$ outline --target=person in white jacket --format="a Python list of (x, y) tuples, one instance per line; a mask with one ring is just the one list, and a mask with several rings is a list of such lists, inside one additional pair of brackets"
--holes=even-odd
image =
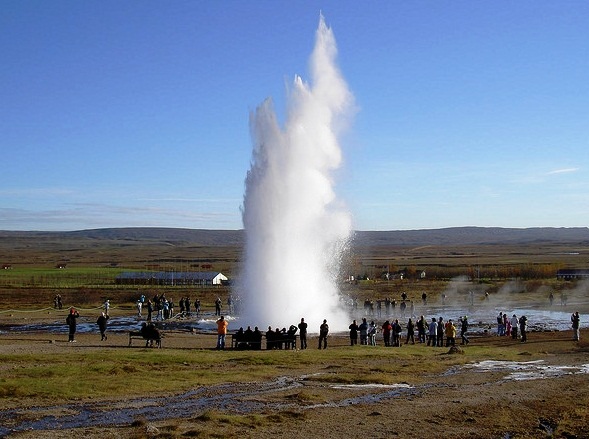
[(517, 314), (513, 314), (510, 321), (511, 325), (511, 331), (512, 339), (516, 340), (518, 337), (518, 331), (519, 321), (516, 315)]
[(427, 342), (427, 346), (430, 346), (430, 342), (432, 347), (436, 347), (437, 339), (437, 323), (435, 317), (434, 317), (430, 323), (428, 328), (429, 332), (429, 337)]

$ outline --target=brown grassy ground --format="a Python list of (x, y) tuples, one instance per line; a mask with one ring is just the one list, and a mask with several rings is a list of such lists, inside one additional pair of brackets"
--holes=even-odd
[[(17, 438), (123, 438), (240, 437), (257, 438), (264, 437), (295, 438), (336, 437), (411, 438), (427, 435), (431, 437), (514, 438), (564, 437), (589, 438), (589, 390), (587, 374), (575, 373), (552, 378), (518, 381), (508, 379), (508, 371), (481, 372), (458, 365), (489, 359), (482, 350), (477, 358), (469, 355), (470, 346), (464, 348), (465, 354), (449, 354), (447, 349), (439, 350), (418, 345), (400, 348), (412, 351), (413, 355), (395, 358), (396, 348), (348, 347), (345, 335), (331, 336), (330, 348), (318, 358), (316, 349), (283, 353), (300, 355), (301, 365), (294, 370), (280, 370), (279, 375), (290, 375), (303, 383), (301, 387), (263, 394), (252, 393), (251, 397), (267, 405), (258, 413), (240, 414), (234, 410), (196, 410), (190, 417), (177, 418), (172, 411), (167, 419), (153, 422), (148, 419), (137, 419), (130, 425), (19, 432), (10, 436)], [(338, 401), (359, 394), (369, 394), (372, 390), (353, 391), (333, 388), (334, 377), (357, 369), (360, 365), (338, 363), (339, 353), (356, 349), (379, 349), (384, 363), (398, 362), (399, 376), (416, 390), (404, 395), (390, 397), (379, 401), (329, 405), (329, 401)], [(507, 357), (526, 362), (542, 359), (544, 365), (563, 366), (580, 366), (589, 364), (589, 346), (586, 342), (572, 343), (570, 331), (552, 333), (532, 333), (528, 343), (523, 344), (504, 338), (489, 336), (477, 339), (473, 344), (489, 347), (496, 355), (498, 348), (505, 351)], [(127, 335), (111, 334), (107, 342), (101, 343), (97, 334), (79, 334), (77, 345), (68, 344), (62, 335), (37, 334), (1, 334), (0, 339), (0, 358), (6, 359), (15, 354), (48, 353), (58, 356), (76, 349), (85, 354), (94, 350), (100, 356), (110, 349), (119, 349), (127, 344)], [(164, 350), (208, 350), (215, 344), (214, 336), (174, 333), (166, 335)], [(439, 367), (427, 368), (423, 375), (406, 372), (415, 366), (415, 361), (436, 363)], [(23, 416), (36, 416), (27, 408), (36, 405), (35, 401), (27, 399), (21, 407)], [(227, 362), (228, 352), (216, 352), (218, 364)], [(376, 361), (368, 369), (367, 375), (382, 373)], [(11, 399), (9, 405), (1, 404), (4, 409), (19, 407), (19, 402)], [(113, 406), (122, 402), (118, 399), (110, 402)], [(174, 391), (172, 386), (167, 396), (173, 397)], [(316, 376), (310, 380), (301, 376)], [(247, 393), (239, 397), (246, 401)], [(68, 401), (54, 401), (58, 404)]]
[[(447, 349), (436, 350), (419, 345), (402, 347), (403, 356), (394, 348), (349, 347), (346, 335), (332, 335), (329, 350), (320, 353), (316, 350), (259, 354), (261, 359), (267, 355), (289, 355), (288, 367), (276, 366), (275, 377), (286, 376), (300, 385), (263, 393), (255, 392), (264, 383), (253, 379), (242, 384), (247, 389), (235, 400), (235, 405), (260, 402), (260, 411), (242, 414), (235, 408), (196, 409), (190, 415), (179, 417), (172, 411), (162, 421), (139, 418), (120, 426), (87, 427), (14, 432), (11, 437), (28, 439), (79, 438), (89, 439), (214, 437), (235, 438), (409, 438), (424, 437), (497, 438), (589, 438), (589, 376), (585, 373), (571, 373), (556, 377), (519, 381), (509, 379), (509, 371), (482, 372), (462, 365), (487, 360), (542, 361), (541, 365), (581, 367), (589, 363), (589, 344), (585, 341), (573, 342), (569, 331), (531, 334), (529, 343), (524, 344), (497, 337), (481, 337), (465, 348), (463, 354), (449, 354)], [(470, 266), (480, 264), (517, 264), (534, 263), (567, 264), (565, 249), (529, 247), (484, 247), (451, 249), (430, 247), (414, 249), (365, 249), (361, 262), (368, 267), (393, 264), (400, 268), (409, 264), (421, 268), (431, 265)], [(80, 245), (73, 249), (61, 249), (58, 242), (49, 249), (23, 247), (11, 264), (50, 265), (67, 257), (70, 265), (122, 264), (141, 267), (157, 258), (196, 257), (215, 264), (216, 269), (233, 271), (239, 251), (222, 249), (210, 250), (149, 246), (140, 249), (114, 245), (105, 249), (87, 248)], [(98, 334), (79, 334), (76, 345), (66, 343), (67, 335), (39, 333), (0, 333), (0, 384), (7, 367), (19, 369), (18, 358), (34, 354), (46, 354), (56, 359), (73, 351), (91, 358), (127, 349), (128, 337), (123, 334), (110, 334), (107, 342), (101, 343)], [(0, 325), (55, 321), (54, 310), (41, 313), (16, 312), (50, 305), (57, 290), (51, 288), (0, 288)], [(212, 355), (210, 370), (219, 367), (234, 370), (237, 376), (248, 376), (255, 364), (225, 352), (209, 352), (216, 340), (211, 335), (174, 332), (165, 335), (163, 351), (171, 354), (187, 352), (195, 359), (205, 353)], [(439, 301), (439, 295), (446, 288), (443, 282), (427, 281), (370, 282), (348, 287), (348, 293), (363, 298), (397, 297), (403, 290), (416, 299), (425, 288), (432, 301)], [(107, 296), (120, 307), (112, 312), (128, 313), (133, 308), (130, 299), (138, 290), (124, 289), (77, 288), (61, 292), (67, 304), (97, 306)], [(413, 390), (398, 396), (344, 401), (348, 398), (383, 393), (373, 389), (334, 388), (333, 384), (359, 373), (358, 383), (400, 382), (413, 386)], [(47, 399), (21, 398), (1, 395), (0, 410), (19, 409), (19, 417), (30, 418), (41, 416), (33, 407), (48, 405)], [(530, 290), (511, 298), (525, 302), (547, 299), (537, 282)], [(108, 407), (123, 407), (139, 404), (135, 398), (127, 400), (118, 396), (100, 399)], [(98, 400), (91, 396), (81, 396), (73, 400), (54, 400), (49, 403), (58, 408)], [(209, 307), (217, 294), (226, 295), (228, 290), (205, 291), (203, 303)], [(588, 297), (575, 297), (583, 319), (589, 312)], [(219, 393), (219, 386), (195, 384), (207, 397)], [(171, 384), (160, 396), (172, 399), (183, 390)], [(571, 289), (571, 285), (548, 280), (547, 284), (556, 291)], [(151, 350), (137, 346), (136, 351), (148, 358)], [(501, 288), (498, 284), (487, 286), (492, 295)], [(367, 358), (364, 354), (368, 348), (378, 353)], [(5, 255), (15, 255), (12, 245)], [(175, 289), (174, 296), (184, 295)]]

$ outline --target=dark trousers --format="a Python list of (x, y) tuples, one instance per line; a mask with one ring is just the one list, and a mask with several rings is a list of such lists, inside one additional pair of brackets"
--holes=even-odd
[(306, 333), (301, 333), (300, 336), (300, 343), (301, 349), (306, 349), (307, 347), (307, 342)]

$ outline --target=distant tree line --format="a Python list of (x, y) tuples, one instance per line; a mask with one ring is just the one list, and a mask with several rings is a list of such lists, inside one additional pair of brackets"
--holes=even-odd
[[(397, 279), (416, 280), (421, 278), (432, 280), (448, 280), (463, 276), (467, 277), (471, 280), (505, 280), (517, 278), (522, 280), (545, 279), (554, 279), (558, 270), (563, 268), (562, 264), (551, 263), (543, 264), (533, 264), (474, 265), (470, 266), (442, 265), (424, 266), (409, 266), (402, 268), (377, 265), (369, 268), (365, 267), (354, 278), (358, 280), (377, 277), (383, 281)], [(376, 276), (368, 274), (370, 273), (380, 273)]]
[[(452, 266), (431, 266), (423, 268), (427, 275), (427, 279), (435, 279), (442, 280), (455, 278), (461, 276), (466, 276), (472, 280), (504, 280), (518, 278), (523, 280), (542, 279), (551, 279), (556, 278), (557, 271), (562, 268), (562, 264), (514, 264), (512, 265), (504, 264), (502, 265), (480, 265), (464, 267)], [(418, 269), (413, 272), (418, 273), (422, 270)]]

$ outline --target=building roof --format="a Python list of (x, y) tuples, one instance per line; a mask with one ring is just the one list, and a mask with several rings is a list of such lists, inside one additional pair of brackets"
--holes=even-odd
[(559, 269), (557, 272), (558, 275), (589, 275), (589, 269)]

